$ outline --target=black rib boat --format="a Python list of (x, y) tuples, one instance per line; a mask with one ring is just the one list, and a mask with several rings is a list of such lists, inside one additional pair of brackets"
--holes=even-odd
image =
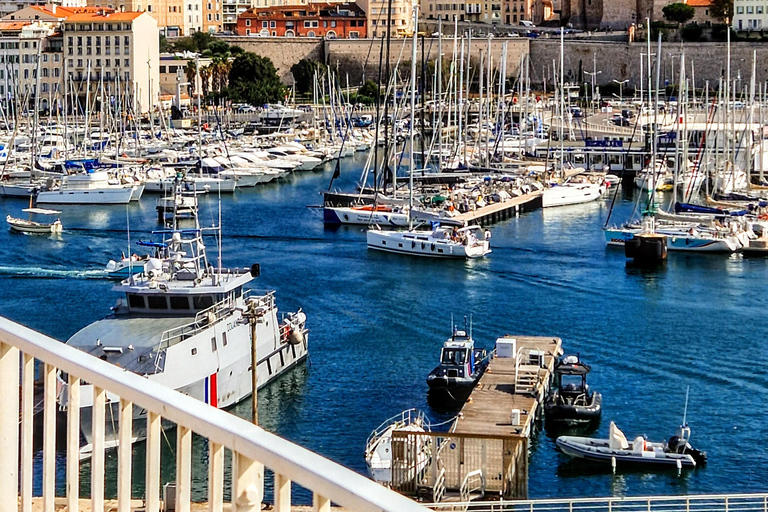
[(544, 404), (544, 410), (547, 428), (558, 428), (583, 427), (595, 425), (599, 422), (602, 410), (601, 406), (602, 398), (600, 393), (592, 391), (587, 383), (587, 375), (591, 370), (590, 366), (580, 361), (579, 357), (571, 355), (561, 358), (557, 363), (554, 370), (554, 382)]

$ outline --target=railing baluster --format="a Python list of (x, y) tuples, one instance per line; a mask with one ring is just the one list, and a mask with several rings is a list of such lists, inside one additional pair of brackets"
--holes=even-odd
[(147, 415), (146, 463), (145, 478), (145, 490), (146, 512), (159, 512), (160, 506), (159, 496), (160, 488), (160, 453), (161, 431), (161, 417), (157, 414), (150, 412)]
[(329, 499), (322, 496), (314, 492), (313, 497), (313, 512), (331, 512), (331, 503)]
[(291, 480), (282, 474), (274, 473), (274, 490), (275, 512), (291, 512)]
[(70, 374), (68, 378), (67, 419), (66, 476), (67, 508), (68, 512), (79, 512), (79, 475), (80, 467), (79, 463), (80, 421), (80, 379)]
[(22, 416), (21, 445), (21, 512), (32, 512), (33, 467), (34, 395), (34, 368), (35, 358), (23, 353), (22, 380)]
[(177, 430), (176, 478), (176, 512), (189, 512), (191, 499), (191, 446), (192, 432), (189, 428), (178, 425)]
[(121, 398), (119, 404), (119, 436), (118, 459), (118, 512), (131, 512), (131, 480), (132, 436), (133, 402)]
[(18, 435), (19, 407), (19, 382), (20, 354), (18, 349), (13, 346), (0, 342), (0, 396), (2, 400), (0, 407), (0, 503), (17, 503), (18, 497), (18, 467), (19, 439)]
[(233, 467), (232, 512), (255, 512), (260, 511), (264, 493), (263, 483), (264, 479), (264, 465), (249, 459), (233, 451)]
[(55, 498), (56, 434), (55, 430), (56, 424), (56, 368), (46, 363), (44, 367), (44, 395), (43, 454), (43, 473), (42, 477), (43, 507), (44, 512), (54, 512)]
[(208, 486), (208, 490), (209, 512), (222, 512), (223, 508), (223, 494), (224, 472), (224, 447), (220, 444), (209, 441), (209, 463)]
[(91, 415), (92, 419), (92, 423), (91, 427), (92, 433), (91, 474), (91, 500), (93, 512), (103, 512), (104, 506), (105, 438), (105, 415), (106, 391), (93, 385), (93, 403)]

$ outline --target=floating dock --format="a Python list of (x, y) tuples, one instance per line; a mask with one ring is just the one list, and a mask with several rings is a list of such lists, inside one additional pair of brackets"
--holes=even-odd
[(464, 213), (458, 215), (454, 218), (467, 224), (473, 224), (485, 226), (511, 218), (520, 213), (534, 210), (542, 207), (542, 191), (536, 191), (515, 197), (503, 202), (495, 203)]
[[(448, 432), (429, 432), (395, 431), (392, 438), (393, 464), (393, 489), (405, 494), (419, 497), (432, 502), (459, 500), (465, 502), (473, 498), (494, 499), (526, 499), (528, 495), (528, 457), (530, 436), (535, 427), (535, 421), (541, 414), (543, 402), (549, 388), (556, 360), (562, 354), (561, 339), (553, 337), (507, 336), (497, 339), (495, 355)], [(427, 451), (430, 455), (426, 463), (424, 455)]]

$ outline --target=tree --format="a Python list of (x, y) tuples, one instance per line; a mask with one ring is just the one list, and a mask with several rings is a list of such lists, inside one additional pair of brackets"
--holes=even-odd
[(680, 2), (678, 3), (673, 3), (663, 7), (662, 11), (665, 18), (669, 21), (678, 23), (678, 25), (682, 24), (692, 19), (695, 15), (695, 11), (693, 7), (685, 3)]
[(357, 91), (358, 95), (364, 96), (375, 100), (376, 96), (380, 89), (378, 85), (372, 80), (366, 80), (364, 84)]
[(712, 0), (709, 9), (711, 15), (718, 19), (726, 22), (726, 24), (730, 24), (730, 22), (733, 18), (734, 12), (734, 5), (733, 0)]
[(166, 53), (172, 50), (172, 46), (164, 35), (160, 34), (159, 37), (159, 51), (162, 53)]
[(281, 83), (274, 65), (269, 58), (262, 57), (251, 52), (245, 52), (238, 56), (232, 61), (229, 73), (229, 94), (233, 101), (243, 101), (255, 105), (260, 105), (281, 100), (285, 95), (285, 86)]
[(323, 63), (309, 59), (303, 59), (292, 66), (290, 70), (294, 78), (295, 85), (297, 92), (304, 94), (309, 93), (312, 89), (312, 85), (316, 75), (321, 76), (325, 73), (326, 67)]
[(703, 34), (703, 30), (701, 26), (695, 23), (691, 23), (684, 26), (681, 31), (681, 36), (685, 42), (698, 42)]

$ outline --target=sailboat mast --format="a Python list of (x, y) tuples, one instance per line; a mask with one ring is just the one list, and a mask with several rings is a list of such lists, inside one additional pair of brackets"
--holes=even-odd
[(413, 33), (411, 63), (411, 82), (410, 87), (411, 91), (410, 104), (409, 141), (409, 208), (408, 213), (409, 227), (412, 228), (413, 219), (412, 215), (413, 203), (413, 181), (415, 168), (414, 167), (414, 153), (415, 111), (416, 77), (417, 43), (418, 41), (418, 3), (413, 2), (413, 22), (414, 26)]

